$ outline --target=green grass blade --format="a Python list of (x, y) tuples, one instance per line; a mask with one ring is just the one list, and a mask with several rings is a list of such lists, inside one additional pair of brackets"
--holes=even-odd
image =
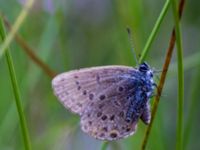
[(170, 5), (170, 0), (166, 0), (166, 1), (157, 20), (149, 37), (145, 45), (143, 50), (142, 51), (141, 56), (139, 60), (139, 64), (143, 62), (148, 52), (150, 47), (152, 44), (153, 40), (154, 40), (157, 33), (164, 18), (167, 12)]
[[(20, 123), (21, 128), (24, 142), (25, 149), (27, 150), (31, 150), (31, 146), (29, 136), (28, 129), (26, 123), (25, 116), (23, 111), (23, 107), (22, 107), (20, 94), (18, 85), (16, 77), (13, 63), (11, 55), (8, 49), (5, 52), (6, 60), (8, 65), (11, 81), (15, 98), (15, 101), (19, 117)], [(0, 31), (1, 41), (4, 41), (6, 37), (2, 18), (0, 18)]]
[(101, 150), (106, 150), (108, 146), (109, 142), (103, 142), (101, 146)]
[(183, 148), (183, 114), (184, 96), (184, 79), (183, 62), (183, 52), (181, 36), (180, 21), (179, 23), (178, 11), (177, 7), (176, 0), (172, 0), (172, 4), (174, 20), (175, 24), (176, 41), (177, 49), (177, 56), (178, 66), (177, 64), (178, 70), (178, 100), (177, 119), (176, 136), (176, 149), (178, 150), (182, 150)]

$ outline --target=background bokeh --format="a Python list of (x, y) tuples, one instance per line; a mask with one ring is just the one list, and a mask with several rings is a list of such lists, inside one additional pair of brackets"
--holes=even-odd
[[(126, 30), (127, 26), (131, 28), (133, 37), (134, 45), (137, 54), (140, 54), (152, 29), (165, 1), (155, 0), (138, 1), (104, 0), (36, 0), (36, 1), (28, 16), (21, 27), (19, 32), (25, 40), (33, 49), (35, 54), (40, 58), (53, 70), (58, 73), (64, 72), (73, 69), (93, 66), (112, 65), (112, 64), (121, 65), (135, 66), (136, 64), (130, 48), (131, 47)], [(85, 134), (80, 130), (79, 121), (79, 117), (71, 113), (62, 106), (53, 94), (51, 86), (51, 78), (46, 74), (28, 57), (17, 43), (13, 41), (10, 46), (12, 54), (25, 112), (31, 137), (32, 149), (47, 150), (99, 150), (101, 146), (102, 142), (94, 139)], [(200, 1), (196, 0), (191, 0), (186, 2), (182, 20), (181, 20), (184, 55), (185, 90), (184, 117), (184, 150), (197, 150), (200, 146), (200, 138), (199, 134), (200, 124), (200, 120), (199, 116), (200, 112), (199, 92), (200, 86), (200, 53), (199, 49), (200, 45)], [(177, 91), (177, 67), (176, 51), (174, 51), (173, 58), (171, 63), (163, 93), (148, 144), (147, 150), (164, 150), (175, 149), (176, 135)], [(5, 150), (10, 150), (23, 149), (23, 144), (20, 127), (7, 65), (4, 56), (0, 60), (0, 149)], [(170, 8), (153, 43), (147, 56), (146, 61), (153, 67), (161, 70), (173, 25), (172, 9)], [(146, 127), (142, 122), (139, 122), (137, 133), (129, 138), (115, 142), (110, 143), (109, 149), (122, 150), (140, 149)], [(0, 10), (8, 19), (13, 24), (23, 8), (25, 0), (0, 0)]]

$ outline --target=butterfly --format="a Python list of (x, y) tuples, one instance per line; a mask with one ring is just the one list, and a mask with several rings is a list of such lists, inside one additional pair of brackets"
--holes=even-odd
[(74, 113), (79, 115), (80, 119), (81, 129), (88, 134), (93, 137), (97, 139), (110, 141), (124, 138), (134, 134), (136, 130), (139, 119), (141, 119), (145, 124), (149, 124), (151, 116), (150, 111), (149, 99), (152, 97), (154, 89), (156, 85), (153, 79), (154, 75), (153, 70), (145, 61), (136, 68), (125, 66), (104, 66), (87, 68), (76, 70), (71, 71), (59, 74), (52, 81), (52, 86), (55, 94), (63, 105), (69, 110)]

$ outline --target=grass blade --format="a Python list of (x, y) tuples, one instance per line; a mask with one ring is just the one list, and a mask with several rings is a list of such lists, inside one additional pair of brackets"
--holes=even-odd
[[(21, 98), (17, 81), (16, 76), (12, 59), (11, 55), (9, 50), (7, 49), (5, 52), (6, 60), (8, 65), (11, 81), (15, 98), (15, 102), (16, 104), (17, 110), (19, 117), (21, 129), (23, 137), (25, 149), (27, 150), (31, 150), (31, 146), (29, 136), (28, 130), (23, 109), (21, 102)], [(4, 41), (6, 37), (2, 18), (0, 18), (0, 31), (1, 41)]]
[[(175, 33), (175, 29), (173, 29), (170, 40), (169, 45), (165, 59), (165, 62), (163, 66), (162, 72), (158, 86), (157, 91), (157, 95), (155, 97), (154, 102), (152, 107), (151, 120), (149, 125), (146, 130), (144, 138), (142, 142), (141, 150), (145, 150), (147, 145), (147, 143), (149, 139), (149, 137), (152, 127), (155, 117), (157, 111), (160, 98), (165, 81), (167, 73), (172, 56), (173, 51), (175, 43), (175, 38), (176, 40)], [(179, 18), (181, 18), (185, 2), (185, 0), (180, 0), (179, 5)]]
[(106, 150), (108, 146), (109, 143), (105, 141), (106, 142), (103, 142), (101, 146), (101, 150)]
[(142, 51), (141, 56), (139, 60), (139, 64), (143, 62), (146, 56), (153, 41), (154, 40), (157, 33), (164, 18), (170, 5), (170, 0), (166, 0), (166, 1), (157, 20), (149, 37), (145, 45), (143, 50)]
[(177, 57), (178, 65), (177, 63), (178, 71), (178, 100), (177, 119), (176, 136), (176, 149), (178, 150), (182, 150), (183, 148), (183, 114), (184, 96), (184, 79), (183, 62), (183, 52), (181, 36), (180, 21), (179, 21), (177, 5), (175, 0), (172, 0), (172, 4), (174, 20), (175, 24), (176, 41), (177, 49)]

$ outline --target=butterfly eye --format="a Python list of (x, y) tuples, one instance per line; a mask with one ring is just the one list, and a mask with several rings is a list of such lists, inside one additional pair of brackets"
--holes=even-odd
[(146, 72), (150, 69), (149, 68), (148, 64), (144, 62), (145, 63), (142, 63), (139, 67), (139, 71), (142, 72)]

